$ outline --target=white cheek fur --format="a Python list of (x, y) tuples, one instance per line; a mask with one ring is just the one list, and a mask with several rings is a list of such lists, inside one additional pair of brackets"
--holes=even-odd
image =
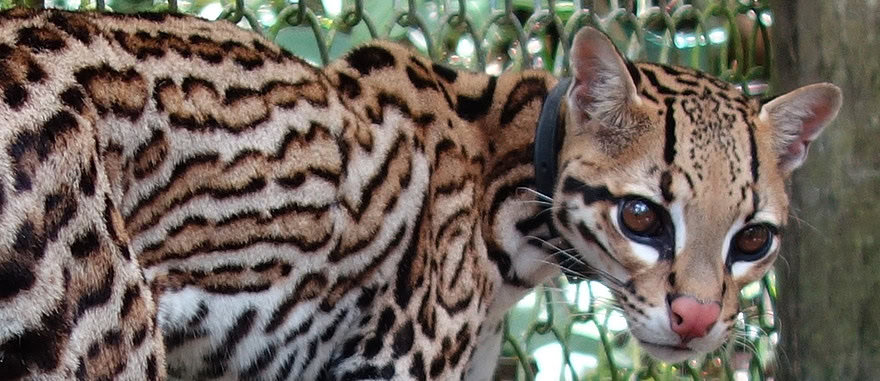
[(650, 246), (634, 242), (629, 240), (631, 251), (638, 259), (646, 265), (651, 266), (655, 264), (659, 258), (659, 254), (657, 250)]

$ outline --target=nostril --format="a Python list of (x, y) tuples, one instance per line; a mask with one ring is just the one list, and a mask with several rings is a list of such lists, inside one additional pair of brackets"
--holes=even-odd
[(677, 296), (669, 298), (669, 307), (670, 329), (675, 332), (685, 341), (696, 338), (705, 336), (708, 332), (715, 324), (720, 314), (720, 304), (716, 302), (704, 303), (691, 296)]
[(681, 325), (683, 322), (683, 318), (678, 314), (674, 312), (671, 313), (673, 320), (673, 324), (677, 325)]

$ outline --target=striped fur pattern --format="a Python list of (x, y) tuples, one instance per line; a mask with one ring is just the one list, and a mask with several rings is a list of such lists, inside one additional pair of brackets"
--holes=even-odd
[[(791, 118), (791, 100), (778, 99), (769, 110), (723, 83), (692, 71), (645, 64), (588, 68), (610, 56), (583, 54), (583, 70), (591, 70), (618, 95), (588, 94), (580, 89), (591, 80), (579, 74), (569, 91), (556, 195), (533, 193), (532, 139), (543, 100), (557, 80), (545, 72), (529, 71), (495, 77), (449, 70), (390, 42), (365, 45), (324, 69), (314, 68), (255, 34), (226, 23), (165, 14), (104, 15), (18, 9), (0, 14), (0, 355), (0, 375), (8, 379), (93, 380), (234, 380), (489, 379), (498, 350), (501, 316), (524, 292), (561, 271), (601, 275), (618, 294), (639, 339), (662, 344), (670, 335), (650, 319), (665, 312), (667, 290), (724, 302), (718, 336), (685, 350), (661, 347), (655, 355), (692, 355), (714, 349), (728, 334), (738, 288), (764, 273), (774, 254), (740, 268), (726, 265), (720, 250), (726, 233), (755, 218), (782, 225), (787, 204), (777, 151), (811, 139), (793, 127), (778, 139), (770, 125)], [(669, 207), (671, 215), (688, 223), (670, 257), (628, 244), (615, 225), (617, 198), (636, 193)], [(561, 236), (550, 236), (546, 209)], [(617, 133), (600, 127), (618, 123)]]

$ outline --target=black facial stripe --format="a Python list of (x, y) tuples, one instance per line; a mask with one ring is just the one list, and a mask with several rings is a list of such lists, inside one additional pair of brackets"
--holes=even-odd
[(571, 177), (566, 177), (563, 182), (562, 193), (566, 194), (573, 193), (579, 193), (583, 195), (583, 200), (585, 205), (589, 205), (601, 201), (614, 201), (618, 198), (611, 194), (607, 187), (603, 186), (591, 186), (581, 181)]
[[(759, 178), (759, 162), (756, 141), (753, 125), (749, 124), (747, 131), (748, 132), (751, 157), (751, 171), (753, 184), (752, 188), (753, 204), (753, 210), (749, 217), (754, 217), (759, 208), (760, 200), (757, 190), (757, 186)], [(751, 218), (746, 219), (750, 220)]]
[(566, 177), (563, 182), (563, 186), (562, 191), (564, 193), (573, 193), (578, 192), (586, 186), (586, 184), (578, 180), (571, 177)]
[(608, 249), (601, 243), (593, 232), (586, 225), (583, 221), (582, 221), (577, 224), (576, 228), (577, 230), (585, 241), (596, 244), (606, 255), (613, 258), (610, 253)]
[(749, 140), (751, 157), (751, 171), (754, 182), (757, 182), (759, 177), (758, 171), (759, 167), (759, 162), (756, 141), (753, 125), (750, 124), (747, 131), (748, 131)]
[(756, 187), (752, 187), (752, 211), (747, 215), (745, 219), (745, 223), (747, 224), (753, 220), (754, 220), (759, 208), (760, 200), (759, 196), (757, 192)]
[(557, 213), (556, 215), (558, 220), (562, 226), (568, 226), (570, 223), (570, 215), (567, 208), (559, 208)]
[(674, 110), (673, 106), (675, 101), (672, 97), (665, 99), (666, 110), (665, 123), (665, 139), (664, 158), (667, 164), (672, 164), (674, 160), (676, 152), (675, 148), (676, 140), (675, 130), (676, 124), (674, 117)]
[[(575, 227), (576, 230), (586, 242), (592, 243), (599, 247), (600, 250), (609, 258), (617, 264), (624, 268), (622, 263), (618, 259), (612, 255), (608, 249), (601, 243), (593, 232), (586, 225), (582, 220), (581, 222), (577, 223)], [(570, 269), (573, 271), (578, 271), (582, 272), (585, 270), (575, 267)], [(568, 265), (560, 263), (564, 268)], [(590, 267), (588, 265), (580, 267)]]
[(661, 174), (660, 183), (660, 187), (662, 196), (664, 200), (668, 203), (673, 202), (674, 196), (671, 191), (672, 182), (673, 180), (671, 175), (669, 171), (665, 171)]

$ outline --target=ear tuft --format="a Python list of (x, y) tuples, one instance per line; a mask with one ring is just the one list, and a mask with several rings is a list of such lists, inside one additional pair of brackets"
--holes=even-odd
[(574, 82), (570, 96), (570, 104), (578, 108), (592, 117), (608, 122), (619, 121), (621, 113), (625, 113), (627, 106), (641, 101), (625, 60), (607, 36), (603, 33), (591, 27), (585, 27), (578, 32), (573, 41), (571, 49), (571, 71), (574, 76)]
[(774, 133), (774, 143), (779, 159), (779, 167), (785, 175), (789, 175), (793, 170), (801, 166), (806, 158), (810, 143), (817, 138), (827, 124), (835, 118), (840, 108), (842, 101), (842, 95), (839, 88), (829, 83), (822, 83), (805, 86), (780, 96), (765, 104), (762, 108), (759, 117), (761, 121), (770, 125)]

